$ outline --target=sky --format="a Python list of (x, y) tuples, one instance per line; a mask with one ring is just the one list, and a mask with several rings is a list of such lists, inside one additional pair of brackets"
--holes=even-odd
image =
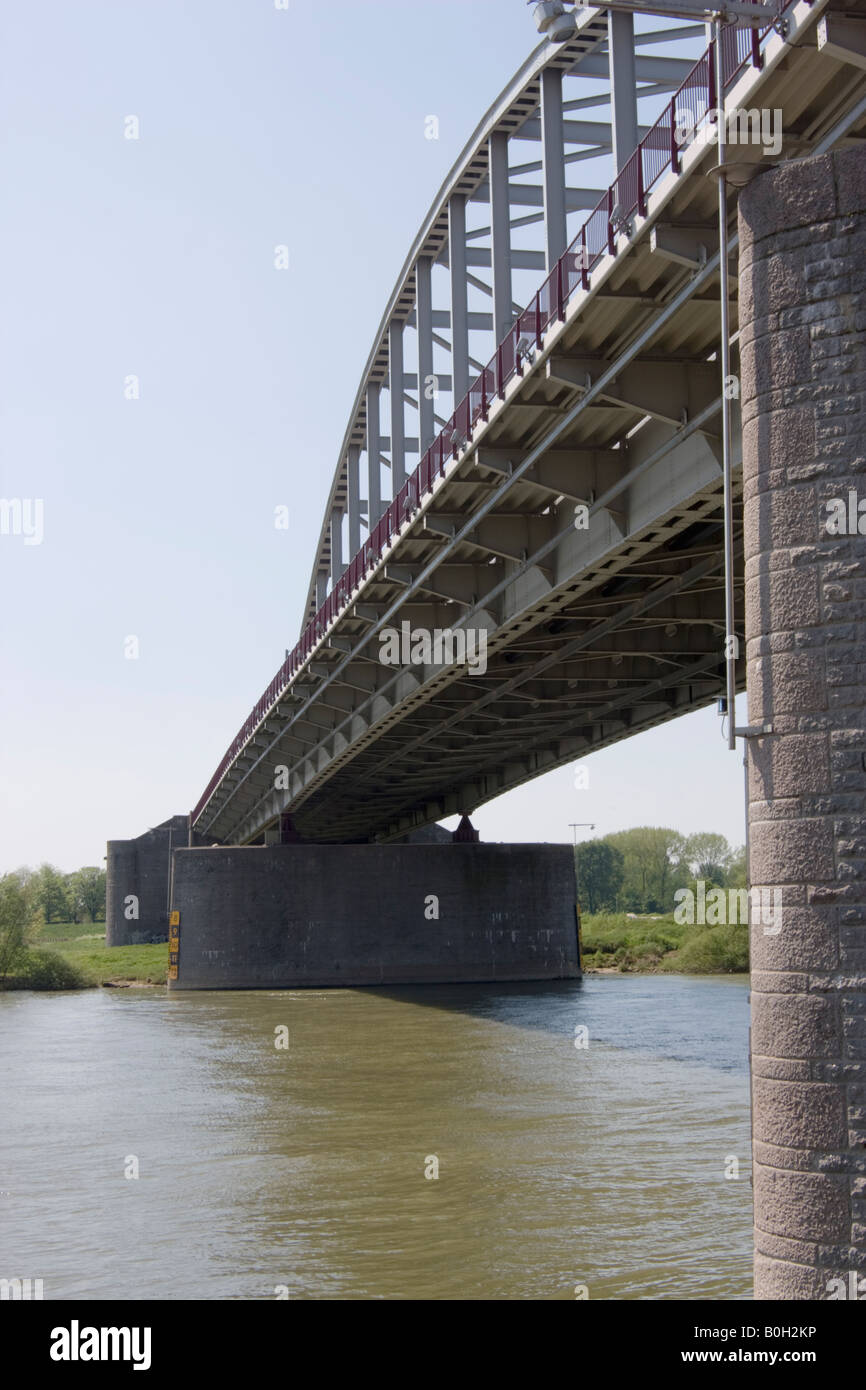
[[(193, 805), (238, 727), (297, 638), (325, 501), (357, 385), (394, 280), (439, 186), (484, 112), (538, 40), (524, 0), (371, 0), (356, 4), (273, 0), (41, 0), (0, 11), (0, 498), (41, 501), (41, 536), (0, 535), (0, 872), (49, 860), (65, 870), (103, 862), (106, 839), (130, 837)], [(481, 839), (568, 841), (577, 822), (580, 839), (644, 823), (722, 832), (735, 844), (744, 840), (742, 755), (728, 752), (713, 707), (591, 756), (583, 780), (565, 767), (478, 810)], [(274, 266), (277, 246), (288, 247), (288, 269)], [(288, 529), (273, 524), (279, 506), (289, 507)]]

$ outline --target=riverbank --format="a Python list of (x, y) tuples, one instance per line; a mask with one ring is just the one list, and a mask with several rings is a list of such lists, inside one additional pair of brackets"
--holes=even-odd
[(747, 925), (693, 926), (677, 924), (671, 915), (638, 915), (600, 913), (583, 915), (581, 926), (584, 969), (589, 973), (671, 973), (699, 975), (745, 973), (749, 968), (749, 929)]
[(59, 923), (46, 926), (22, 964), (5, 983), (5, 989), (83, 989), (101, 987), (149, 987), (167, 982), (168, 957), (167, 943), (110, 948), (105, 945), (105, 928), (103, 923), (80, 924)]
[[(668, 973), (701, 975), (746, 973), (749, 969), (747, 925), (709, 927), (678, 925), (670, 915), (637, 915), (600, 913), (582, 915), (583, 968), (587, 974), (647, 974)], [(39, 938), (37, 948), (30, 952), (27, 966), (5, 984), (8, 989), (77, 989), (101, 987), (151, 987), (167, 983), (168, 956), (167, 943), (107, 948), (104, 925), (64, 923), (47, 926)]]

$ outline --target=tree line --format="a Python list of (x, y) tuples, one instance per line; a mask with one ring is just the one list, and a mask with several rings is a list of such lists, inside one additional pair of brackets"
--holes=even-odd
[(20, 903), (28, 918), (39, 917), (43, 923), (70, 922), (77, 923), (101, 921), (105, 919), (105, 896), (106, 870), (88, 865), (70, 873), (64, 873), (53, 865), (45, 863), (36, 868), (22, 867), (3, 876), (2, 882), (6, 883)]
[(712, 832), (698, 832), (688, 835), (662, 827), (639, 827), (580, 843), (575, 850), (578, 895), (583, 909), (588, 912), (613, 911), (643, 913), (669, 913), (673, 911), (675, 890), (691, 886), (701, 878), (709, 886), (741, 888), (746, 886), (746, 856), (744, 847), (732, 847), (723, 835)]

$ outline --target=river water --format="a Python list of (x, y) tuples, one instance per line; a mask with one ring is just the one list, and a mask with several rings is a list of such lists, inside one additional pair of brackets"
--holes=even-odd
[(585, 1285), (589, 1299), (739, 1299), (751, 1297), (751, 1191), (749, 1178), (748, 983), (746, 977), (592, 976), (580, 981), (363, 990), (167, 994), (162, 989), (0, 994), (0, 1277), (43, 1278), (45, 1299), (256, 1299), (290, 1298), (574, 1299)]

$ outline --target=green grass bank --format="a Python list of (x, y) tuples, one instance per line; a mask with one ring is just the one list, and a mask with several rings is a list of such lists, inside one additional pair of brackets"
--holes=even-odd
[(704, 926), (679, 925), (670, 915), (629, 916), (625, 914), (599, 913), (582, 917), (583, 966), (587, 970), (618, 970), (622, 972), (651, 973), (670, 972), (691, 974), (742, 973), (749, 970), (749, 929), (747, 925)]
[(105, 945), (105, 924), (52, 923), (41, 931), (36, 942), (5, 984), (8, 989), (63, 989), (86, 988), (107, 985), (164, 985), (167, 979), (168, 943), (109, 948)]

